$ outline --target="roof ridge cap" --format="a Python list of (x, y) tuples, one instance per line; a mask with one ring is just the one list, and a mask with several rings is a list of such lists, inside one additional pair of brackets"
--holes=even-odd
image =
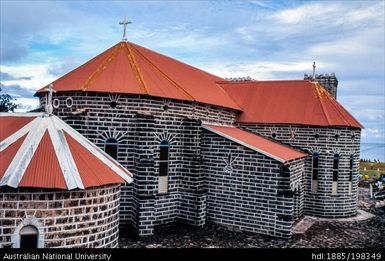
[(328, 124), (328, 125), (332, 125), (332, 123), (328, 114), (326, 111), (325, 104), (324, 106), (323, 100), (323, 96), (327, 91), (326, 97), (330, 97), (328, 95), (328, 91), (322, 86), (317, 82), (312, 82), (312, 85), (314, 89), (315, 93), (316, 99), (318, 99), (323, 113), (325, 117)]
[(140, 88), (144, 91), (144, 93), (148, 95), (149, 93), (149, 91), (146, 85), (146, 83), (142, 74), (140, 71), (139, 67), (133, 54), (130, 46), (128, 42), (127, 41), (123, 43), (122, 43), (125, 47), (126, 52), (127, 50), (127, 57), (129, 61), (130, 65), (134, 72), (136, 78), (139, 83)]
[(120, 43), (119, 45), (115, 45), (115, 47), (112, 51), (97, 67), (88, 77), (87, 79), (80, 88), (80, 90), (85, 91), (89, 87), (96, 77), (98, 77), (111, 63), (116, 57), (117, 54), (121, 45)]

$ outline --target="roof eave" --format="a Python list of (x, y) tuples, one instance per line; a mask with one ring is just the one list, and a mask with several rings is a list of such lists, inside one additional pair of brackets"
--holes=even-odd
[(287, 159), (283, 159), (265, 151), (257, 148), (241, 141), (232, 137), (221, 132), (211, 128), (206, 125), (202, 125), (202, 129), (203, 128), (216, 134), (232, 141), (250, 149), (257, 152), (262, 154), (266, 156), (276, 160), (281, 163), (286, 163), (292, 160), (299, 159), (307, 156), (307, 154), (300, 152), (301, 153), (305, 155), (301, 155), (303, 156)]

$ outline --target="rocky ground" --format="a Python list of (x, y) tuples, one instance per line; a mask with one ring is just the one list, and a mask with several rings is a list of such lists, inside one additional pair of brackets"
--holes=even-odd
[(151, 241), (138, 240), (128, 237), (120, 236), (120, 242), (119, 246), (122, 248), (293, 248), (359, 248), (385, 248), (385, 207), (375, 208), (374, 203), (367, 198), (368, 189), (360, 188), (359, 204), (360, 208), (375, 215), (376, 216), (368, 220), (355, 222), (330, 222), (318, 221), (309, 228), (304, 235), (295, 235), (290, 239), (281, 239), (250, 233), (230, 231), (223, 227), (213, 224), (209, 224), (200, 229), (178, 224), (156, 229), (155, 234)]

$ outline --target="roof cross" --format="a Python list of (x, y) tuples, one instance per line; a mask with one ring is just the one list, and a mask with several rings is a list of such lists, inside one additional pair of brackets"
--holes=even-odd
[(50, 84), (47, 89), (47, 95), (46, 100), (45, 113), (50, 116), (50, 114), (51, 116), (53, 112), (52, 97), (52, 93), (56, 91), (53, 90), (53, 84)]
[(123, 25), (124, 28), (122, 41), (127, 41), (126, 32), (127, 25), (132, 23), (131, 21), (127, 20), (126, 16), (124, 19), (124, 20), (119, 22), (120, 25)]
[(316, 80), (315, 75), (316, 63), (314, 60), (313, 65), (313, 76), (312, 77), (314, 82)]

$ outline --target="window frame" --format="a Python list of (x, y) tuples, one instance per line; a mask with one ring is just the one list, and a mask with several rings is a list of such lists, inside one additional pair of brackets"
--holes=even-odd
[[(158, 193), (161, 194), (167, 194), (169, 191), (169, 185), (168, 181), (169, 173), (170, 151), (170, 142), (166, 140), (162, 140), (159, 145), (159, 157), (158, 161), (159, 165), (158, 174)], [(161, 187), (162, 183), (163, 185), (165, 182), (165, 187)]]
[[(311, 168), (312, 166), (311, 179), (311, 192), (315, 192), (314, 193), (318, 192), (318, 187), (319, 173), (319, 169), (320, 153), (318, 152), (314, 152), (312, 155), (312, 163)], [(315, 163), (316, 161), (316, 165)]]
[[(104, 151), (112, 158), (116, 160), (118, 159), (118, 153), (119, 145), (119, 141), (117, 139), (110, 137), (112, 138), (107, 138), (104, 142)], [(107, 146), (116, 146), (115, 149), (115, 151), (116, 157), (115, 157), (109, 153), (107, 151)]]
[(340, 161), (341, 157), (338, 153), (334, 153), (333, 156), (332, 174), (332, 195), (337, 195), (338, 193), (338, 189), (339, 171)]

